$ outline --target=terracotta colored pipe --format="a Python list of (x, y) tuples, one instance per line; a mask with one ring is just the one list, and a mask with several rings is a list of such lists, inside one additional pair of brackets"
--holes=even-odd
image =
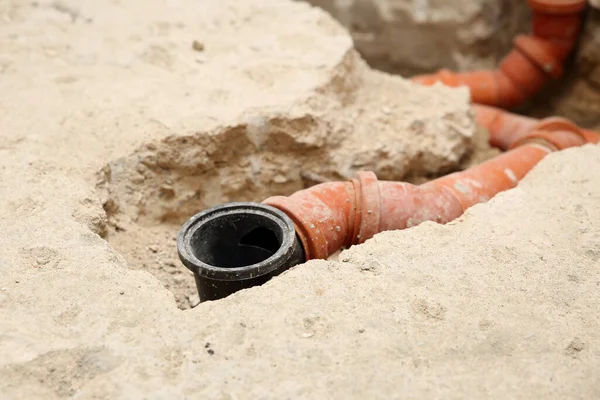
[(501, 62), (498, 70), (480, 71), (461, 73), (456, 73), (443, 69), (433, 74), (413, 77), (412, 81), (425, 85), (431, 85), (438, 81), (450, 87), (466, 86), (470, 89), (472, 102), (482, 104), (510, 108), (520, 105), (535, 94), (551, 79), (559, 79), (563, 73), (563, 63), (575, 45), (581, 26), (581, 13), (586, 5), (586, 0), (530, 0), (529, 4), (532, 9), (532, 35), (521, 35), (514, 39), (515, 47)]
[(478, 203), (487, 201), (499, 192), (512, 188), (542, 159), (551, 152), (585, 144), (586, 138), (574, 124), (547, 125), (547, 130), (536, 131), (524, 136), (513, 144), (513, 149), (495, 158), (467, 170), (451, 174), (418, 186), (402, 182), (378, 181), (373, 172), (359, 172), (355, 179), (345, 182), (323, 183), (295, 193), (288, 197), (277, 196), (266, 199), (264, 203), (275, 207), (286, 213), (295, 224), (296, 232), (302, 243), (306, 259), (324, 259), (338, 250), (365, 241), (381, 231), (402, 229), (420, 224), (425, 221), (435, 221), (439, 223), (446, 223), (460, 217), (466, 209)]
[(532, 132), (537, 121), (536, 119), (507, 112), (497, 108), (483, 105), (473, 105), (476, 117), (476, 122), (488, 130), (490, 135), (489, 142), (491, 146), (506, 150), (517, 140), (531, 132)]
[[(488, 130), (490, 135), (489, 141), (491, 145), (500, 149), (505, 150), (509, 149), (517, 142), (535, 130), (544, 130), (548, 123), (564, 123), (570, 126), (574, 124), (566, 119), (554, 117), (540, 120), (515, 114), (493, 107), (481, 105), (472, 105), (476, 115), (476, 121)], [(585, 138), (588, 143), (600, 143), (600, 134), (589, 130), (578, 128)]]

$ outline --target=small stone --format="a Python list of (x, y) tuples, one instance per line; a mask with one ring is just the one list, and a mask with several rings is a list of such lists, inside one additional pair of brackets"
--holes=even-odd
[(147, 168), (144, 164), (138, 163), (135, 168), (138, 173), (143, 174), (147, 169)]
[(573, 354), (578, 353), (582, 351), (586, 348), (586, 344), (580, 339), (576, 336), (570, 343), (566, 349), (567, 353)]
[(274, 176), (273, 181), (275, 183), (280, 184), (288, 182), (289, 180), (287, 177), (281, 174), (277, 174), (279, 175)]
[(162, 185), (159, 190), (159, 197), (161, 197), (167, 199), (171, 199), (176, 196), (175, 195), (175, 191), (171, 186), (167, 185)]
[(365, 264), (361, 264), (359, 267), (361, 271), (367, 271), (372, 272), (378, 274), (378, 271), (381, 266), (378, 262), (374, 260), (369, 260), (371, 261), (366, 261), (366, 263)]
[(131, 178), (131, 182), (135, 184), (140, 184), (144, 182), (145, 181), (145, 177), (142, 175), (136, 175)]
[(193, 51), (194, 50), (199, 52), (203, 52), (205, 49), (205, 45), (201, 42), (197, 40), (194, 40), (192, 44)]
[(124, 291), (120, 291), (120, 295), (124, 295), (126, 293)]
[(159, 249), (157, 245), (152, 245), (148, 246), (148, 248), (151, 252), (156, 253), (157, 253)]
[(45, 265), (48, 264), (49, 260), (50, 259), (37, 258), (36, 261), (37, 264), (41, 266), (41, 265)]
[(188, 302), (191, 308), (193, 308), (197, 306), (200, 302), (200, 300), (198, 294), (193, 294), (195, 295), (189, 295), (187, 296)]

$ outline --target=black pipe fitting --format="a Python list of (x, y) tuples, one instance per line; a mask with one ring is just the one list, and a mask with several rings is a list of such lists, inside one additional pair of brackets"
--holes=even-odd
[(223, 298), (239, 290), (262, 284), (288, 269), (305, 261), (304, 251), (300, 241), (296, 234), (293, 222), (285, 213), (271, 206), (259, 203), (238, 202), (226, 204), (208, 209), (193, 216), (182, 227), (179, 233), (177, 243), (179, 258), (186, 267), (193, 272), (201, 302)]

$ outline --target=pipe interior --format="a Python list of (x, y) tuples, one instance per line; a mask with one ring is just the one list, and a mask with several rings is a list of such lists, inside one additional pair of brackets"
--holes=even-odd
[(204, 263), (219, 268), (231, 268), (249, 266), (266, 260), (272, 256), (281, 248), (284, 237), (284, 232), (281, 226), (274, 220), (264, 215), (245, 213), (236, 213), (223, 215), (209, 220), (200, 225), (194, 233), (190, 242), (194, 256)]

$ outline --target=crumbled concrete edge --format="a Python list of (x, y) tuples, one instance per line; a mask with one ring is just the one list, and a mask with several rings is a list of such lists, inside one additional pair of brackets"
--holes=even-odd
[(484, 153), (489, 147), (479, 139), (486, 135), (477, 129), (470, 107), (468, 91), (464, 88), (454, 89), (439, 85), (434, 88), (421, 87), (394, 76), (371, 70), (352, 47), (331, 71), (325, 83), (315, 88), (307, 98), (296, 99), (293, 105), (283, 104), (276, 108), (249, 110), (226, 126), (218, 126), (208, 131), (180, 132), (144, 144), (128, 155), (110, 161), (98, 174), (98, 188), (102, 193), (103, 204), (110, 216), (118, 214), (145, 223), (179, 219), (198, 210), (232, 200), (259, 201), (273, 194), (289, 194), (308, 185), (330, 180), (351, 179), (358, 170), (373, 170), (381, 179), (394, 180), (419, 177), (460, 169), (474, 153)]

